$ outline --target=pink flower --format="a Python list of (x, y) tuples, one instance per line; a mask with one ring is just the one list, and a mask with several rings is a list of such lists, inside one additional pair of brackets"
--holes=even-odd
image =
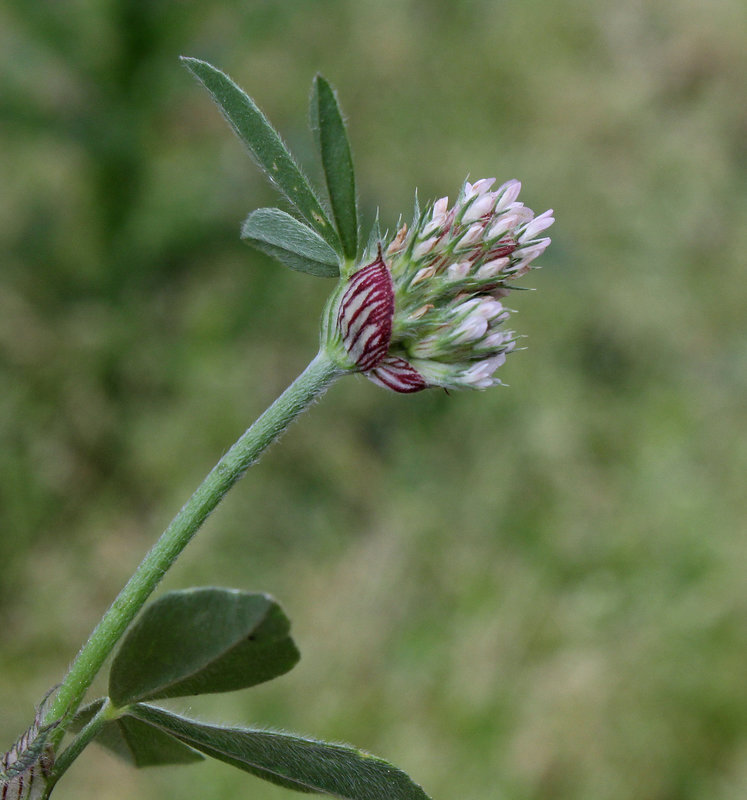
[(552, 210), (537, 216), (517, 200), (521, 186), (518, 181), (509, 181), (491, 192), (494, 179), (482, 179), (473, 184), (465, 182), (454, 206), (449, 208), (447, 198), (438, 199), (417, 216), (410, 231), (404, 224), (389, 242), (377, 242), (365, 265), (355, 269), (331, 299), (330, 335), (343, 353), (347, 370), (361, 372), (377, 383), (398, 392), (414, 392), (430, 387), (483, 389), (501, 383), (495, 374), (515, 345), (515, 333), (502, 327), (511, 314), (500, 301), (510, 292), (509, 282), (526, 273), (549, 244), (550, 238), (536, 238), (553, 223)]

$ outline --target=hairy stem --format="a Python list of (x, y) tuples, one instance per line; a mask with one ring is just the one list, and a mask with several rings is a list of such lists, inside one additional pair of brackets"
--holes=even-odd
[[(220, 460), (172, 521), (123, 588), (81, 649), (60, 686), (45, 718), (45, 722), (49, 723), (74, 713), (95, 676), (118, 641), (167, 571), (229, 489), (303, 410), (307, 408), (341, 374), (341, 370), (329, 357), (323, 349), (305, 370), (235, 443)], [(64, 732), (64, 723), (54, 734), (54, 743), (58, 744)]]
[(71, 742), (56, 759), (52, 773), (45, 790), (44, 798), (48, 798), (60, 777), (72, 764), (85, 748), (95, 737), (105, 723), (117, 717), (121, 710), (113, 709), (107, 697), (103, 702), (98, 711), (80, 731)]

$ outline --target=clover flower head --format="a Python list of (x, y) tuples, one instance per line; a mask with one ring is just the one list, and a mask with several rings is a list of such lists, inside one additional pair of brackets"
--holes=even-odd
[(539, 236), (554, 222), (551, 209), (538, 216), (517, 199), (522, 185), (514, 179), (493, 190), (494, 178), (465, 182), (452, 208), (445, 196), (416, 212), (412, 227), (402, 224), (390, 242), (376, 242), (366, 256), (372, 260), (352, 273), (336, 301), (336, 335), (347, 355), (353, 371), (361, 372), (375, 382), (398, 392), (414, 392), (430, 387), (483, 389), (502, 383), (495, 374), (515, 345), (517, 335), (503, 326), (512, 313), (502, 302), (510, 290), (509, 282), (525, 274), (550, 243), (550, 238)]

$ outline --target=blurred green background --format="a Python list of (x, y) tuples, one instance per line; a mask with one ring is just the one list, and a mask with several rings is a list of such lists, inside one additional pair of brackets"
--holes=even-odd
[[(277, 200), (201, 88), (177, 62), (179, 53), (210, 59), (252, 94), (302, 160), (311, 161), (306, 106), (311, 79), (318, 69), (337, 86), (350, 123), (362, 207), (369, 225), (377, 206), (390, 227), (413, 197), (454, 196), (464, 176), (522, 179), (524, 201), (538, 212), (554, 207), (553, 244), (526, 283), (538, 291), (512, 296), (529, 349), (511, 356), (501, 375), (511, 387), (476, 393), (396, 396), (358, 378), (341, 381), (232, 492), (164, 583), (167, 588), (213, 583), (272, 592), (286, 607), (304, 658), (290, 675), (255, 690), (175, 705), (206, 720), (272, 726), (355, 743), (402, 765), (436, 800), (502, 798), (521, 800), (743, 800), (747, 795), (747, 325), (747, 89), (747, 9), (742, 0), (536, 0), (201, 2), (194, 0), (6, 0), (0, 8), (0, 542), (0, 743), (9, 746), (151, 542), (216, 459), (315, 353), (318, 316), (331, 283), (284, 270), (239, 242), (239, 223), (250, 210)], [(293, 795), (219, 764), (136, 772), (91, 747), (59, 786), (55, 798), (285, 798)]]

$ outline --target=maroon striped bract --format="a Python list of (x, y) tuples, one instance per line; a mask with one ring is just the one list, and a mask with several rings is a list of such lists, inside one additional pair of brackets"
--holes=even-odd
[(383, 360), (388, 351), (392, 333), (392, 323), (394, 311), (394, 293), (391, 275), (379, 249), (376, 259), (356, 272), (350, 279), (339, 306), (337, 322), (347, 352), (357, 367), (364, 372), (373, 369)]

